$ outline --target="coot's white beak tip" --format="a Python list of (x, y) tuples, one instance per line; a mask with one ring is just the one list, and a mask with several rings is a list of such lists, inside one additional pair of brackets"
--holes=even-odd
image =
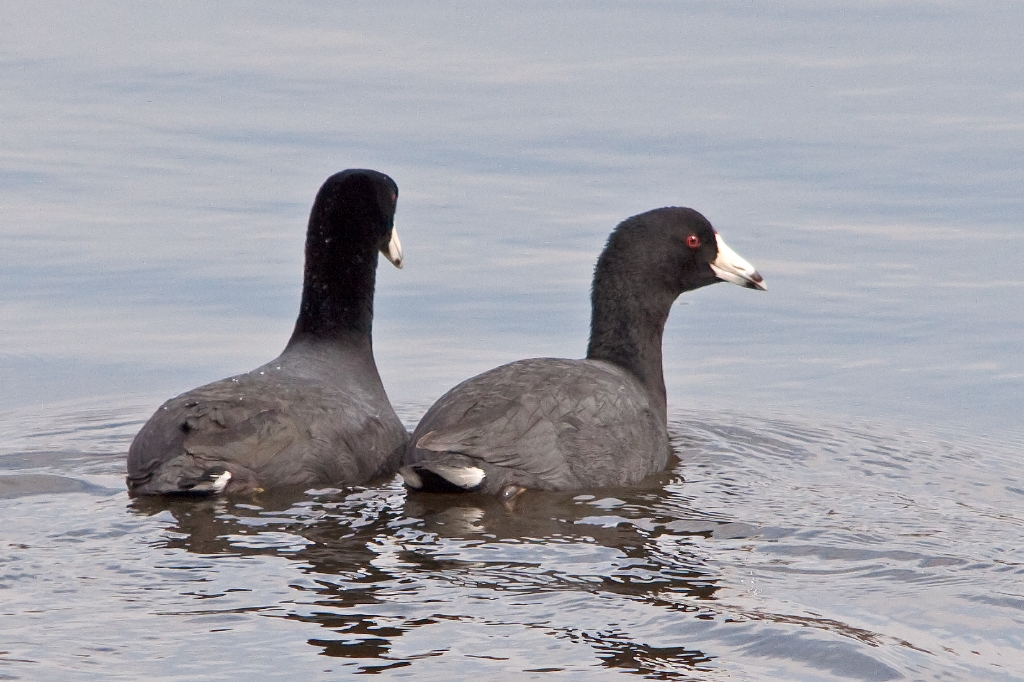
[(718, 254), (715, 260), (710, 265), (712, 269), (720, 280), (733, 283), (746, 288), (756, 289), (766, 291), (767, 287), (762, 277), (751, 264), (734, 252), (724, 241), (720, 235), (716, 234), (716, 240), (718, 248)]
[(401, 269), (403, 264), (403, 256), (401, 244), (396, 228), (392, 227), (391, 238), (386, 247), (381, 249), (382, 254), (396, 267)]

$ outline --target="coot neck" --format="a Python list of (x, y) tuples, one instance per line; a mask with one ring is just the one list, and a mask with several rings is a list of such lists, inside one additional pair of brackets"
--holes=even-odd
[(337, 236), (337, 229), (331, 237), (311, 221), (306, 245), (304, 282), (299, 315), (288, 348), (298, 343), (324, 342), (370, 348), (371, 342), (375, 280), (379, 252), (371, 246), (361, 245)]
[(592, 295), (591, 333), (586, 358), (610, 362), (631, 372), (645, 387), (652, 405), (663, 422), (667, 425), (667, 402), (663, 371), (662, 340), (665, 325), (677, 294), (626, 273), (618, 272), (602, 257), (596, 270)]

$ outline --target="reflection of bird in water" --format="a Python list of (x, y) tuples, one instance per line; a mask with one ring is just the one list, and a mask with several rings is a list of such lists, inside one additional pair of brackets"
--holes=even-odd
[[(601, 498), (529, 491), (513, 510), (491, 495), (405, 495), (394, 485), (379, 489), (314, 493), (263, 493), (239, 505), (228, 499), (136, 498), (131, 506), (138, 514), (170, 513), (175, 522), (167, 528), (162, 546), (204, 556), (208, 572), (218, 571), (218, 556), (228, 559), (226, 579), (237, 569), (237, 558), (264, 556), (287, 561), (294, 569), (283, 573), (294, 596), (278, 603), (260, 603), (258, 612), (318, 626), (323, 631), (306, 640), (325, 656), (351, 660), (369, 672), (416, 663), (402, 652), (419, 651), (425, 641), (435, 642), (438, 655), (451, 655), (449, 636), (474, 629), (481, 638), (492, 627), (532, 628), (529, 609), (514, 605), (525, 600), (563, 613), (536, 634), (566, 647), (578, 643), (609, 668), (659, 668), (658, 657), (697, 664), (705, 656), (701, 652), (660, 650), (593, 618), (594, 599), (624, 598), (661, 609), (680, 609), (661, 595), (712, 600), (718, 587), (714, 574), (677, 533), (666, 543), (665, 518), (652, 518), (649, 507), (658, 492), (655, 484), (638, 490), (611, 491), (618, 497)], [(208, 598), (200, 608), (214, 607)]]

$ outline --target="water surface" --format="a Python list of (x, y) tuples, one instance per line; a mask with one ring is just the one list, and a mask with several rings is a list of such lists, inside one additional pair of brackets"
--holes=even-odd
[(407, 495), (397, 483), (375, 488), (211, 501), (129, 501), (121, 486), (124, 448), (146, 414), (137, 406), (119, 405), (120, 423), (109, 409), (22, 417), (21, 441), (1, 456), (5, 471), (0, 483), (5, 522), (2, 671), (15, 679), (237, 678), (242, 673), (282, 679), (330, 677), (339, 672), (384, 672), (421, 678), (552, 675), (575, 679), (634, 673), (658, 679), (1014, 679), (1022, 668), (1024, 555), (1019, 542), (1024, 484), (1013, 451), (983, 441), (973, 448), (876, 423), (841, 426), (703, 412), (674, 415), (671, 428), (679, 459), (672, 470), (634, 489), (576, 495), (527, 492), (513, 510), (479, 496)]
[[(454, 675), (577, 679), (635, 674), (658, 679), (1016, 679), (1023, 676), (1021, 401), (1024, 391), (1024, 182), (1022, 8), (1014, 2), (972, 7), (927, 2), (606, 4), (311, 3), (7, 4), (0, 32), (0, 394), (0, 674), (19, 679), (332, 678), (349, 671), (448, 679)], [(408, 497), (399, 486), (200, 503), (132, 503), (123, 490), (125, 452), (133, 434), (161, 401), (190, 387), (260, 365), (284, 347), (298, 307), (304, 223), (318, 184), (337, 169), (377, 167), (397, 179), (405, 268), (379, 270), (374, 346), (387, 390), (410, 427), (443, 390), (477, 372), (520, 357), (583, 355), (592, 265), (610, 229), (628, 215), (666, 204), (700, 209), (768, 281), (767, 294), (714, 286), (683, 296), (665, 331), (666, 378), (678, 463), (640, 488), (571, 496), (531, 495), (512, 511), (475, 498)]]

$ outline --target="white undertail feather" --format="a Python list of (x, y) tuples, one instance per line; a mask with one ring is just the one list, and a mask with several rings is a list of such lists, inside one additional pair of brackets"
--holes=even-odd
[(454, 485), (468, 489), (476, 487), (483, 481), (485, 474), (483, 470), (477, 467), (458, 467), (435, 463), (431, 465), (431, 470), (438, 475), (444, 478)]
[[(430, 471), (455, 486), (468, 490), (475, 488), (482, 482), (486, 473), (478, 467), (466, 466), (461, 467), (432, 462), (428, 464), (421, 465), (423, 469)], [(423, 489), (423, 483), (422, 478), (416, 470), (416, 465), (403, 467), (399, 470), (399, 474), (408, 487), (416, 489)]]
[(225, 489), (233, 474), (228, 471), (224, 471), (211, 481), (205, 481), (198, 484), (191, 489), (191, 492), (198, 493), (204, 493), (219, 494)]
[(399, 474), (406, 486), (415, 489), (422, 489), (423, 485), (422, 480), (420, 477), (412, 467), (407, 466), (400, 469)]

